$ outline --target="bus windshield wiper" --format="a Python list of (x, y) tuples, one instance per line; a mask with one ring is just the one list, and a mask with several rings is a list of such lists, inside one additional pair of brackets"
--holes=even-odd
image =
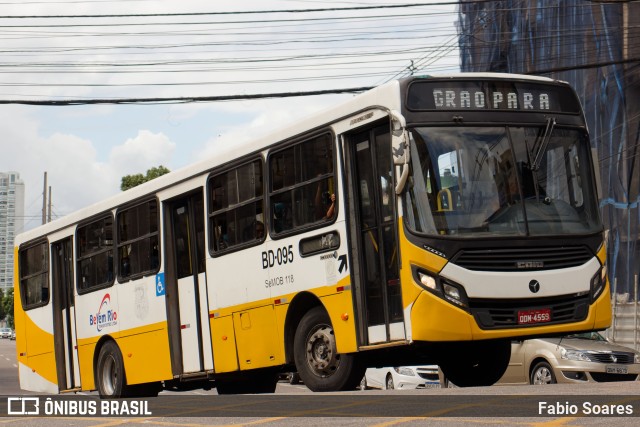
[(556, 119), (553, 117), (548, 117), (546, 123), (546, 127), (540, 144), (537, 149), (533, 162), (531, 169), (533, 171), (539, 170), (541, 160), (542, 156), (545, 152), (551, 137), (551, 135), (556, 124)]

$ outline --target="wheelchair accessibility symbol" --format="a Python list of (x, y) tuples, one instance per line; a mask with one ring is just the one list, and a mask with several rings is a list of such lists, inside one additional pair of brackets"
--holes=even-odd
[(156, 276), (156, 296), (161, 296), (165, 295), (165, 294), (164, 273), (158, 273)]

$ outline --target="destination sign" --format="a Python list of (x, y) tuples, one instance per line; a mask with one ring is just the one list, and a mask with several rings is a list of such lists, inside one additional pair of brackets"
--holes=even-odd
[(414, 82), (408, 87), (407, 108), (416, 111), (446, 110), (451, 111), (469, 111), (478, 110), (543, 112), (566, 113), (576, 113), (580, 112), (578, 100), (571, 89), (565, 86), (508, 81), (492, 80), (482, 81), (427, 80)]

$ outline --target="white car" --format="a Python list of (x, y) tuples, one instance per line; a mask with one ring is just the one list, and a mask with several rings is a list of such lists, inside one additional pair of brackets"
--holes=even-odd
[(400, 367), (368, 368), (361, 383), (361, 389), (375, 388), (382, 389), (404, 389), (435, 388), (440, 387), (438, 372), (438, 367), (434, 365), (428, 365), (424, 366), (406, 366)]
[(0, 338), (11, 338), (12, 333), (12, 329), (10, 328), (0, 328)]

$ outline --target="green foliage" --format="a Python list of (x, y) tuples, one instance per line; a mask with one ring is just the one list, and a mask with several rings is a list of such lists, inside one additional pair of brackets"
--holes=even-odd
[(146, 172), (146, 180), (149, 181), (165, 174), (169, 173), (170, 171), (169, 169), (161, 165), (157, 167), (153, 167)]
[(125, 191), (132, 188), (170, 172), (171, 170), (161, 165), (147, 170), (146, 175), (139, 174), (127, 175), (121, 178), (121, 190)]
[(7, 327), (14, 328), (14, 289), (9, 289), (5, 295), (1, 298), (0, 303), (3, 318), (6, 318), (7, 322)]

